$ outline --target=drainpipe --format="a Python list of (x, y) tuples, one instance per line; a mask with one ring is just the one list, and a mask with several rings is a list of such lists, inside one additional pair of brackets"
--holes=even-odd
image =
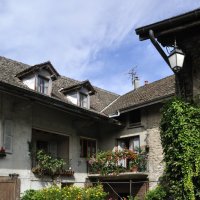
[(153, 30), (149, 30), (149, 37), (152, 43), (157, 50), (163, 58), (170, 68), (171, 69), (169, 61), (167, 56), (159, 44), (155, 38)]
[(112, 114), (107, 117), (111, 118), (120, 116), (120, 111), (118, 109), (116, 114)]

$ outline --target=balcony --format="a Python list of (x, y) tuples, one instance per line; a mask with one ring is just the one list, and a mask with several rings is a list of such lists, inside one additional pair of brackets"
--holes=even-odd
[(147, 176), (148, 172), (147, 165), (147, 153), (143, 151), (140, 149), (136, 152), (126, 149), (122, 149), (124, 150), (108, 151), (102, 151), (98, 153), (94, 156), (89, 159), (88, 164), (88, 169), (89, 177), (105, 177), (112, 177), (116, 176), (120, 178), (120, 177), (124, 177), (128, 176), (132, 174), (135, 176), (139, 177), (143, 175)]

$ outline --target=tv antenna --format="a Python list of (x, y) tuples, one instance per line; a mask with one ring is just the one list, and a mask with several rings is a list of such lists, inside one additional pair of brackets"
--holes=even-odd
[(136, 73), (137, 66), (133, 67), (131, 69), (128, 73), (130, 78), (131, 78), (131, 79), (133, 85), (134, 81), (137, 76), (137, 71)]

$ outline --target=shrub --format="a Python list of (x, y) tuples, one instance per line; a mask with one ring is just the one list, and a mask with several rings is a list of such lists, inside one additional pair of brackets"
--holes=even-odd
[(97, 186), (85, 188), (82, 188), (73, 186), (61, 188), (54, 186), (35, 191), (36, 190), (29, 190), (25, 192), (21, 200), (105, 200), (107, 195), (108, 194), (103, 191), (103, 187), (101, 185), (97, 185)]
[(166, 193), (163, 187), (159, 185), (160, 186), (158, 186), (154, 189), (148, 192), (146, 196), (145, 195), (145, 200), (162, 200), (166, 199)]
[(31, 190), (33, 189), (25, 191), (25, 193), (24, 193), (22, 198), (20, 199), (23, 200), (35, 200), (33, 199), (35, 194), (37, 191), (35, 190)]

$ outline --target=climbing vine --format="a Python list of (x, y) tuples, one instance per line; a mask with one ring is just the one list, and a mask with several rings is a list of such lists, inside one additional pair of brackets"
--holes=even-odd
[(161, 127), (161, 140), (163, 148), (164, 156), (164, 160), (166, 164), (164, 177), (165, 183), (165, 187), (169, 196), (171, 196), (172, 199), (181, 200), (185, 199), (190, 200), (200, 199), (200, 107), (186, 103), (179, 99), (174, 99), (166, 103), (164, 107), (162, 112)]

